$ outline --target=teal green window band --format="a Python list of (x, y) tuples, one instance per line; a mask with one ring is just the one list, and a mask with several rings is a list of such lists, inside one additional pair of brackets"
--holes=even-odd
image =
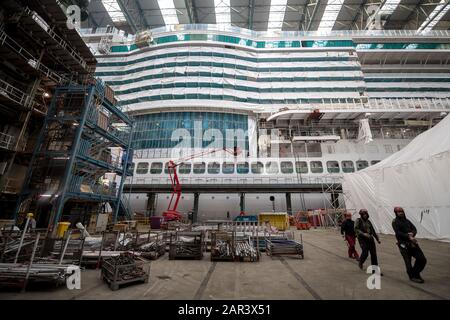
[(155, 79), (159, 79), (171, 77), (175, 78), (180, 77), (190, 77), (221, 78), (225, 78), (249, 81), (260, 83), (283, 82), (318, 81), (362, 81), (365, 79), (359, 76), (351, 77), (302, 77), (280, 78), (263, 78), (251, 79), (245, 76), (225, 74), (220, 74), (204, 72), (195, 72), (177, 73), (165, 73), (150, 75), (124, 80), (105, 81), (110, 85), (122, 85), (136, 83), (147, 80)]
[(327, 66), (305, 67), (276, 67), (258, 68), (250, 67), (243, 65), (232, 64), (226, 63), (204, 62), (200, 61), (196, 62), (187, 62), (177, 63), (177, 62), (155, 65), (140, 67), (128, 70), (118, 71), (102, 71), (96, 72), (96, 76), (107, 76), (124, 75), (131, 74), (144, 71), (149, 70), (159, 69), (167, 67), (203, 66), (214, 67), (222, 68), (244, 70), (255, 72), (294, 72), (317, 71), (359, 71), (361, 70), (360, 66), (337, 66), (331, 67)]
[(214, 52), (172, 52), (174, 53), (160, 54), (154, 55), (133, 60), (129, 61), (107, 62), (100, 62), (96, 65), (99, 67), (122, 66), (132, 65), (137, 63), (161, 59), (163, 58), (184, 57), (205, 57), (228, 58), (257, 63), (284, 62), (311, 62), (334, 61), (353, 61), (357, 60), (357, 56), (351, 57), (345, 57), (347, 56), (339, 57), (308, 57), (284, 58), (280, 57), (274, 58), (261, 58), (243, 57), (238, 55), (218, 53)]
[(225, 84), (209, 83), (200, 83), (179, 83), (157, 84), (145, 86), (142, 86), (135, 88), (123, 90), (115, 90), (115, 94), (120, 95), (140, 92), (148, 90), (152, 90), (172, 88), (210, 88), (229, 89), (239, 91), (253, 92), (257, 93), (282, 92), (327, 92), (331, 91), (348, 92), (355, 92), (364, 91), (365, 88), (361, 87), (338, 87), (334, 86), (333, 88), (325, 87), (290, 88), (289, 87), (279, 88), (259, 88)]
[[(119, 101), (121, 106), (130, 105), (143, 102), (155, 101), (189, 99), (206, 100), (231, 101), (242, 102), (256, 104), (294, 104), (317, 103), (323, 103), (322, 99), (313, 99), (315, 98), (307, 99), (303, 98), (295, 99), (265, 99), (243, 98), (227, 95), (215, 95), (193, 94), (174, 95), (172, 94), (162, 94), (164, 95), (147, 96), (126, 100)], [(337, 98), (335, 99), (326, 99), (336, 103), (343, 102), (344, 98), (342, 99)]]

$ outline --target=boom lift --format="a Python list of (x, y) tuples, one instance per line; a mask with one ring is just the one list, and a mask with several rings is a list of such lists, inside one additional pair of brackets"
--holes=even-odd
[(167, 210), (163, 212), (163, 216), (166, 221), (178, 221), (182, 219), (182, 215), (177, 209), (181, 195), (182, 190), (180, 181), (179, 181), (176, 168), (184, 162), (219, 151), (224, 151), (236, 156), (241, 153), (240, 149), (236, 147), (233, 148), (219, 148), (203, 151), (175, 161), (171, 160), (169, 161), (167, 166), (169, 175), (171, 180), (172, 189), (172, 193), (170, 201)]

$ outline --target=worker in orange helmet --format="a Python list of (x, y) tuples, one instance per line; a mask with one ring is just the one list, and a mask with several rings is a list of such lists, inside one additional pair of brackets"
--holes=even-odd
[(354, 222), (352, 219), (352, 215), (349, 211), (344, 214), (345, 220), (342, 222), (341, 227), (341, 234), (344, 238), (346, 241), (348, 245), (348, 254), (349, 258), (354, 259), (359, 262), (359, 256), (355, 247), (356, 241), (356, 234), (354, 228)]

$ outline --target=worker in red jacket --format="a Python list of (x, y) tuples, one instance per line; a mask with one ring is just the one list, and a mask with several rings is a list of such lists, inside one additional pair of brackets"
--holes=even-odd
[(344, 215), (345, 219), (341, 225), (341, 234), (344, 238), (346, 241), (348, 245), (348, 254), (349, 258), (359, 261), (359, 256), (357, 251), (355, 247), (356, 241), (356, 234), (354, 228), (354, 222), (352, 219), (352, 213), (348, 212)]

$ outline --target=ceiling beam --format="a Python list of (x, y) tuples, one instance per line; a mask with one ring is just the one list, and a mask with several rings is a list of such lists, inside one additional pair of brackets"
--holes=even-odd
[(139, 15), (141, 20), (140, 27), (141, 29), (145, 28), (146, 29), (150, 29), (150, 27), (147, 22), (145, 18), (144, 11), (143, 11), (141, 6), (140, 5), (139, 0), (134, 0), (139, 13)]
[(186, 0), (184, 1), (186, 9), (186, 10), (188, 14), (189, 22), (191, 24), (195, 23), (194, 18), (192, 6), (192, 1), (190, 0)]
[[(442, 5), (441, 10), (440, 8), (438, 12), (432, 17), (431, 16), (429, 20), (421, 30), (427, 28), (430, 23), (443, 11), (446, 7), (450, 5), (450, 0), (447, 0), (446, 4)], [(430, 17), (434, 10), (429, 14)], [(440, 4), (439, 2), (438, 5)]]
[(308, 25), (306, 29), (306, 31), (310, 31), (310, 28), (315, 17), (317, 11), (317, 7), (318, 8), (320, 4), (320, 0), (316, 0), (315, 6), (309, 21)]
[(249, 0), (249, 6), (248, 11), (249, 9), (248, 16), (248, 29), (252, 30), (253, 26), (253, 18), (254, 14), (255, 0)]
[(359, 9), (356, 13), (355, 16), (350, 25), (350, 28), (356, 27), (357, 30), (358, 28), (358, 20), (361, 16), (364, 17), (364, 7), (367, 3), (368, 0), (365, 0), (360, 4)]
[(196, 2), (196, 0), (189, 0), (191, 1), (191, 5), (193, 16), (193, 22), (196, 23), (200, 23), (198, 16)]
[[(419, 16), (421, 11), (423, 11), (423, 7), (426, 7), (430, 5), (430, 0), (421, 0), (420, 2), (416, 4), (404, 21), (403, 28), (407, 27), (414, 19), (415, 21), (415, 29), (419, 28), (418, 18)], [(439, 1), (434, 4), (439, 5)]]
[(128, 9), (128, 6), (123, 3), (123, 0), (117, 0), (117, 2), (123, 13), (133, 33), (136, 33), (138, 30), (136, 26), (136, 24), (130, 13)]

